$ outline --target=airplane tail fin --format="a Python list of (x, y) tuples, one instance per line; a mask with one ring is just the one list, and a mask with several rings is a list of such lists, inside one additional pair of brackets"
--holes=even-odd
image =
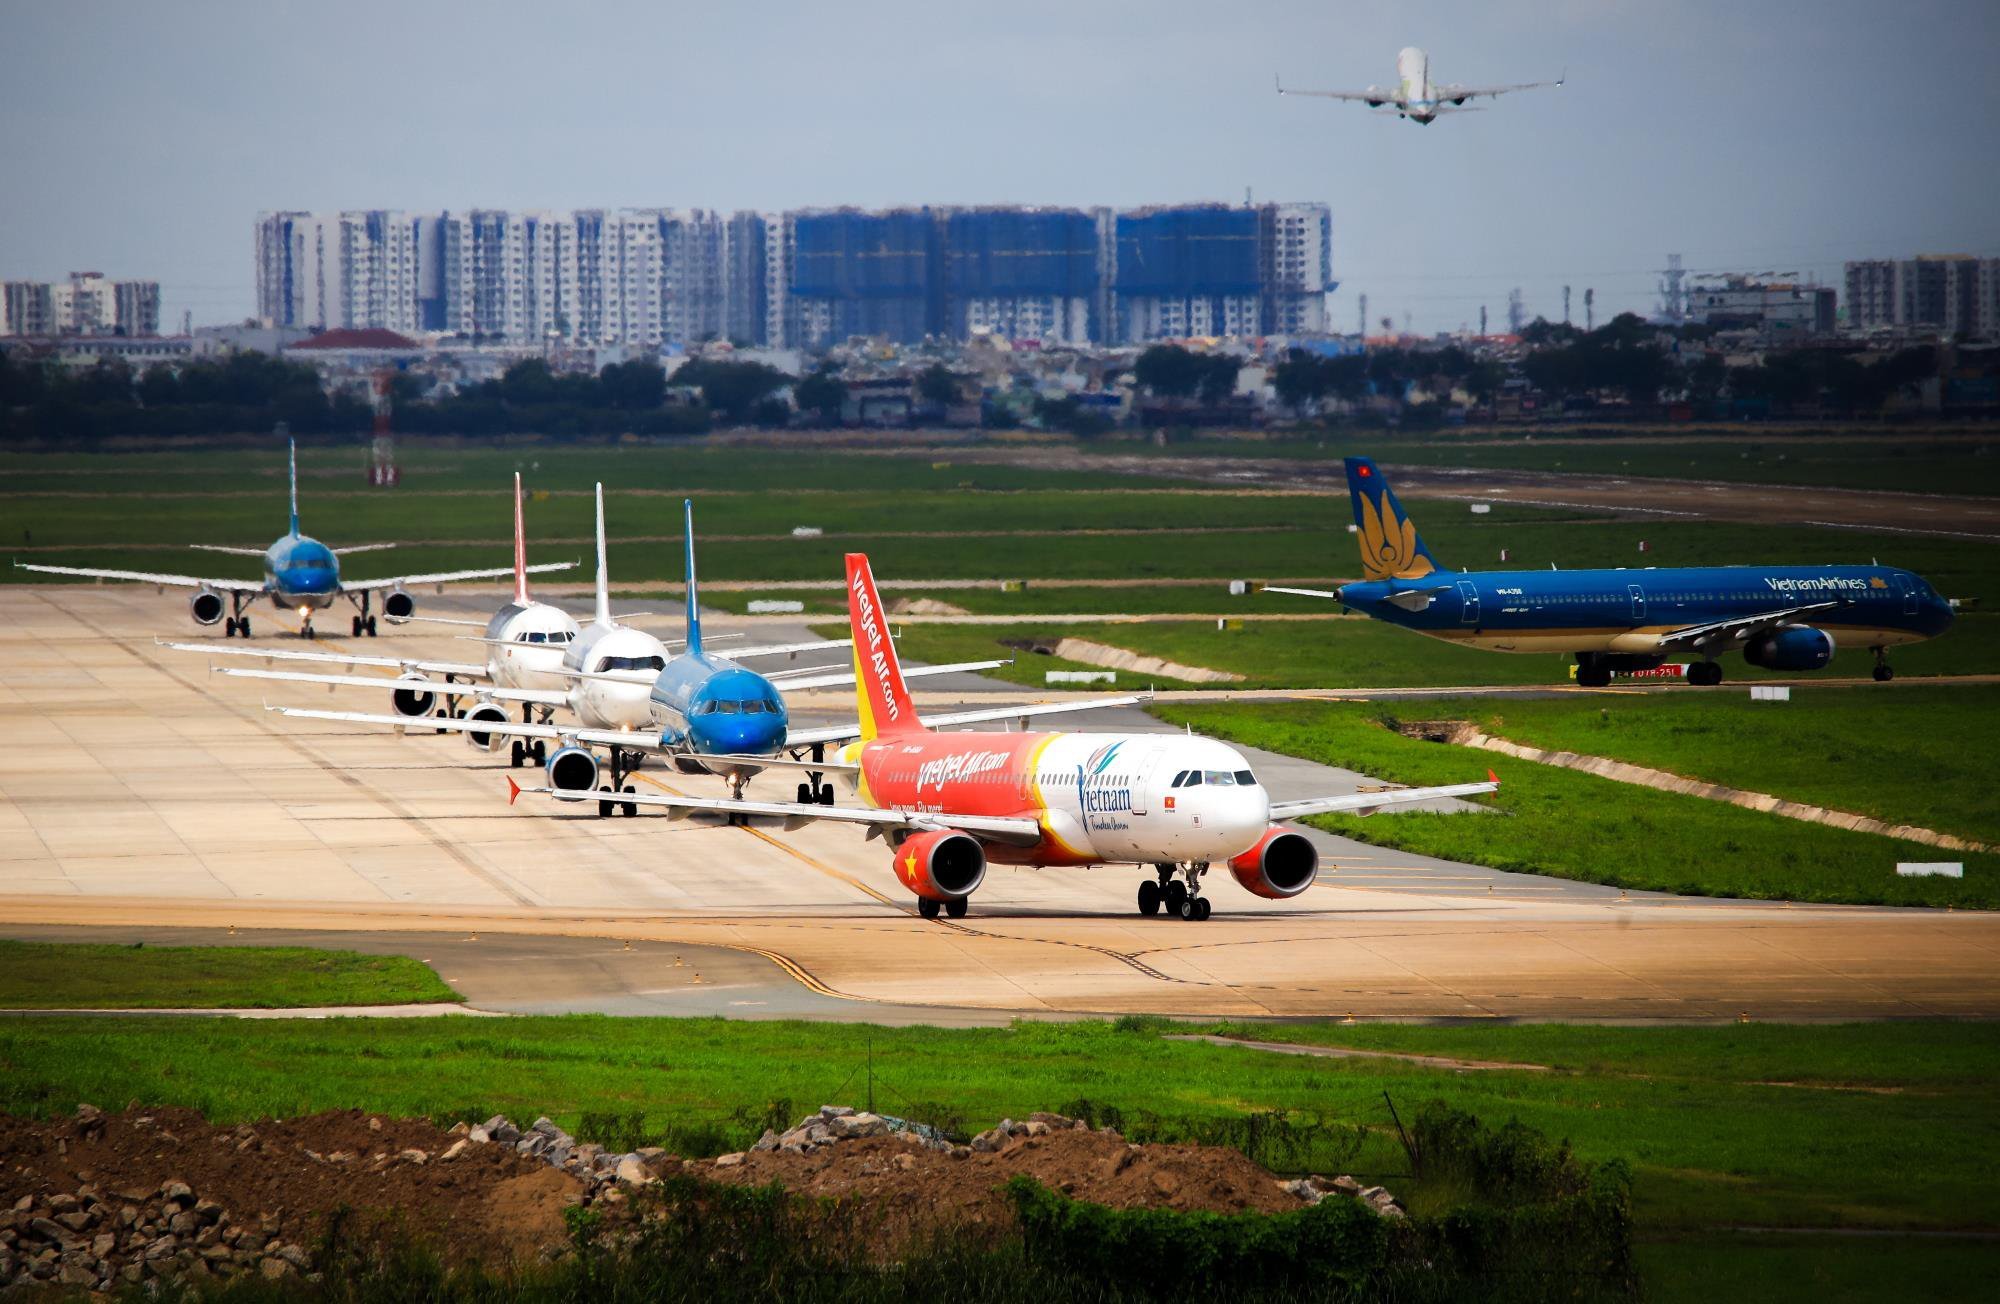
[(692, 504), (691, 500), (684, 500), (686, 609), (685, 623), (686, 653), (699, 656), (702, 645), (696, 566)]
[(1370, 457), (1351, 457), (1344, 460), (1358, 535), (1364, 579), (1371, 580), (1418, 578), (1442, 569), (1422, 540), (1385, 479)]
[(613, 623), (610, 608), (602, 483), (598, 482), (595, 487), (596, 518), (595, 535), (597, 560), (595, 621), (600, 625), (609, 625)]
[(515, 605), (526, 606), (530, 601), (527, 582), (521, 477), (517, 471), (514, 476), (514, 539)]
[(894, 645), (887, 628), (878, 592), (866, 554), (852, 553), (846, 555), (847, 589), (850, 612), (859, 725), (862, 739), (923, 731), (902, 674)]
[(292, 535), (298, 535), (300, 527), (298, 504), (296, 460), (296, 449), (295, 440), (288, 440), (290, 524), (289, 528)]

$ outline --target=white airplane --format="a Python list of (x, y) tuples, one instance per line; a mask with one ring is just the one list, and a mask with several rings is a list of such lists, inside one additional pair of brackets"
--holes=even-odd
[[(398, 576), (366, 581), (341, 580), (339, 568), (342, 555), (395, 548), (395, 543), (368, 544), (336, 549), (301, 533), (294, 443), (290, 456), (290, 512), (288, 533), (264, 549), (216, 545), (192, 545), (198, 550), (262, 558), (265, 578), (255, 581), (112, 569), (15, 563), (18, 568), (39, 572), (100, 579), (114, 579), (193, 589), (189, 612), (198, 625), (209, 626), (225, 621), (225, 637), (252, 637), (247, 607), (265, 595), (281, 610), (295, 611), (301, 622), (301, 637), (314, 638), (313, 614), (344, 596), (357, 608), (350, 627), (354, 637), (376, 636), (378, 626), (370, 604), (379, 593), (382, 613), (393, 622), (411, 618), (417, 605), (407, 586), (505, 576), (506, 568), (475, 569)], [(571, 569), (574, 561), (523, 567), (530, 573)]]
[(1430, 79), (1428, 54), (1418, 47), (1405, 47), (1397, 56), (1398, 83), (1394, 91), (1371, 85), (1367, 90), (1352, 92), (1289, 89), (1277, 84), (1280, 95), (1298, 95), (1361, 102), (1375, 109), (1427, 125), (1444, 113), (1479, 111), (1465, 106), (1468, 100), (1480, 97), (1495, 97), (1508, 92), (1563, 85), (1567, 77), (1548, 82), (1477, 86), (1433, 83)]
[[(795, 826), (822, 819), (856, 824), (890, 841), (897, 878), (916, 896), (923, 917), (962, 917), (990, 862), (1041, 867), (1129, 863), (1149, 868), (1137, 891), (1138, 912), (1206, 920), (1211, 908), (1200, 892), (1201, 877), (1219, 861), (1247, 892), (1272, 901), (1297, 897), (1316, 881), (1317, 851), (1307, 837), (1276, 822), (1336, 810), (1367, 814), (1380, 808), (1495, 791), (1498, 779), (1453, 785), (1272, 802), (1241, 753), (1219, 741), (1188, 735), (937, 731), (948, 720), (919, 718), (908, 692), (865, 554), (849, 554), (846, 563), (860, 732), (827, 766), (863, 804), (854, 806), (727, 800), (647, 793), (627, 801), (664, 808), (672, 817), (717, 813), (739, 822), (760, 816)], [(537, 793), (574, 802), (576, 793), (539, 787)], [(510, 804), (523, 790), (509, 777)]]
[[(738, 794), (750, 776), (774, 765), (801, 768), (811, 775), (800, 796), (832, 802), (831, 786), (821, 783), (817, 765), (779, 755), (789, 746), (803, 751), (819, 741), (812, 732), (788, 739), (788, 722), (780, 690), (844, 686), (854, 677), (849, 667), (813, 668), (764, 675), (737, 664), (741, 659), (848, 648), (846, 638), (734, 648), (727, 657), (706, 651), (701, 636), (690, 503), (687, 510), (687, 638), (676, 656), (654, 635), (622, 624), (610, 612), (602, 488), (597, 486), (596, 616), (562, 644), (559, 665), (538, 668), (555, 686), (510, 685), (511, 670), (492, 657), (487, 665), (354, 658), (352, 664), (406, 667), (404, 679), (272, 670), (223, 669), (217, 673), (240, 678), (391, 690), (395, 715), (275, 708), (287, 716), (462, 733), (475, 748), (494, 750), (511, 739), (511, 763), (543, 765), (552, 785), (569, 791), (600, 791), (599, 814), (637, 815), (637, 805), (613, 799), (635, 791), (626, 780), (647, 755), (666, 755), (684, 772), (721, 774)], [(912, 676), (930, 676), (995, 668), (1005, 661), (989, 660), (923, 667)], [(473, 698), (470, 709), (429, 717), (437, 696)], [(467, 679), (484, 677), (486, 684), (441, 684), (423, 677), (424, 671)], [(577, 723), (555, 723), (554, 711), (565, 707)], [(524, 720), (511, 721), (507, 704), (521, 704)], [(599, 785), (605, 767), (596, 752), (608, 753), (608, 784)], [(513, 645), (489, 636), (503, 653)], [(828, 737), (852, 737), (852, 731), (834, 730)], [(525, 717), (538, 709), (541, 722)]]

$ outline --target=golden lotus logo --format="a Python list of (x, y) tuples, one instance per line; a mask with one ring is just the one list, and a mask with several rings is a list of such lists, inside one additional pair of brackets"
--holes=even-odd
[(1360, 496), (1361, 516), (1361, 547), (1364, 578), (1370, 580), (1394, 578), (1418, 578), (1434, 571), (1432, 561), (1418, 553), (1415, 526), (1407, 519), (1398, 520), (1386, 500), (1379, 511), (1369, 495)]
[(1888, 587), (1885, 580), (1879, 576), (1872, 576), (1869, 581), (1869, 586), (1874, 589), (1885, 589)]

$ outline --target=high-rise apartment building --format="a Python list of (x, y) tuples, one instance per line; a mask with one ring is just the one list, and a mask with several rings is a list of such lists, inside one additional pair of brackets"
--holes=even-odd
[(1859, 260), (1844, 265), (1848, 329), (1858, 331), (1893, 329), (1933, 328), (1943, 334), (1967, 338), (2000, 338), (2000, 259), (1958, 255), (1923, 255), (1907, 260)]
[(156, 281), (111, 280), (96, 272), (73, 272), (65, 282), (9, 281), (0, 286), (0, 335), (93, 335), (152, 336), (158, 334), (160, 287)]
[(267, 213), (258, 218), (258, 312), (274, 325), (310, 328), (385, 327), (405, 333), (439, 331), (475, 341), (669, 347), (726, 339), (752, 345), (821, 347), (860, 335), (902, 343), (987, 335), (1057, 344), (1136, 342), (1191, 336), (1323, 333), (1330, 280), (1330, 216), (1324, 204), (1233, 206), (1212, 204), (1130, 211), (1014, 207), (803, 210), (778, 214), (661, 209), (538, 211)]

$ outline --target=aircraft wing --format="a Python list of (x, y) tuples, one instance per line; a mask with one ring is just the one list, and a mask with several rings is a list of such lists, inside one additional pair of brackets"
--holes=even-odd
[(266, 705), (266, 710), (290, 717), (372, 725), (419, 731), (443, 730), (560, 741), (568, 740), (608, 747), (612, 746), (655, 751), (662, 750), (656, 737), (642, 733), (569, 726), (431, 716), (407, 717), (375, 713), (326, 711)]
[[(1042, 836), (1038, 820), (1024, 817), (966, 816), (897, 810), (682, 796), (663, 793), (623, 793), (616, 798), (621, 803), (658, 806), (676, 813), (709, 813), (780, 818), (796, 826), (817, 821), (843, 822), (883, 828), (962, 831), (987, 840), (1026, 846), (1038, 842)], [(510, 806), (523, 792), (564, 801), (599, 801), (596, 791), (572, 793), (548, 787), (523, 788), (508, 777)]]
[[(395, 690), (421, 690), (448, 693), (457, 688), (462, 692), (468, 686), (381, 676), (338, 675), (304, 672), (210, 667), (213, 672), (228, 676), (272, 681)], [(475, 694), (482, 699), (562, 707), (571, 704), (568, 695), (558, 690), (519, 689), (482, 686)], [(428, 717), (406, 717), (417, 721)]]
[(1403, 104), (1401, 96), (1372, 89), (1367, 91), (1337, 91), (1285, 88), (1279, 81), (1275, 87), (1280, 95), (1304, 96), (1365, 103), (1372, 105)]
[(345, 654), (192, 643), (169, 642), (163, 645), (171, 649), (208, 654), (296, 661), (314, 663), (372, 667), (424, 673), (466, 676), (484, 680), (489, 674), (486, 665), (432, 660), (359, 656)]
[(1337, 599), (1339, 595), (1337, 591), (1320, 590), (1266, 585), (1258, 585), (1251, 591), (1293, 595), (1327, 599)]
[(1344, 812), (1368, 815), (1384, 807), (1448, 798), (1471, 796), (1496, 791), (1500, 785), (1496, 775), (1489, 770), (1488, 781), (1421, 788), (1408, 788), (1271, 803), (1270, 813), (1273, 820), (1289, 820), (1317, 814)]
[[(515, 570), (511, 566), (435, 573), (405, 575), (365, 581), (341, 581), (341, 589), (346, 592), (375, 591), (405, 585), (449, 582), (463, 580), (514, 576)], [(524, 567), (525, 573), (542, 573), (571, 569), (578, 563), (573, 562), (547, 563)]]
[(234, 555), (248, 556), (261, 558), (267, 556), (267, 550), (258, 548), (200, 544), (187, 545), (192, 549)]
[(356, 545), (331, 549), (335, 554), (342, 557), (354, 554), (386, 550), (397, 548), (399, 544), (392, 542)]
[[(129, 581), (176, 587), (207, 588), (230, 593), (266, 593), (265, 581), (199, 577), (177, 574), (93, 568), (80, 568), (16, 562), (17, 568), (44, 573)], [(262, 556), (261, 551), (254, 555)]]
[[(959, 725), (1078, 712), (1127, 706), (1151, 700), (1150, 692), (1125, 696), (1072, 702), (1060, 702), (994, 707), (943, 715), (922, 716), (919, 721), (927, 728), (935, 729)], [(819, 729), (787, 732), (786, 747), (807, 746), (824, 743), (853, 741), (860, 737), (858, 726), (846, 725)]]
[(1844, 598), (1815, 603), (1769, 610), (1727, 620), (1709, 622), (1670, 631), (1659, 637), (1660, 650), (1703, 650), (1717, 646), (1727, 647), (1744, 642), (1765, 629), (1794, 622), (1801, 616), (1843, 608), (1850, 604)]
[(1432, 87), (1434, 98), (1441, 101), (1452, 101), (1482, 97), (1496, 97), (1502, 94), (1530, 89), (1559, 87), (1565, 84), (1566, 77), (1551, 81), (1471, 87), (1454, 84)]
[(763, 645), (729, 649), (726, 655), (732, 659), (779, 655), (794, 655), (804, 652), (846, 648), (852, 645), (850, 639), (818, 640), (786, 644)]

